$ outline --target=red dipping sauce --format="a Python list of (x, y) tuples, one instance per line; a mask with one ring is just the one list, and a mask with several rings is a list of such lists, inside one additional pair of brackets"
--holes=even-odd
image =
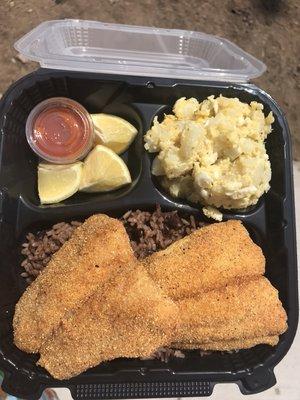
[(53, 163), (64, 164), (71, 163), (82, 158), (87, 155), (93, 144), (94, 134), (93, 124), (90, 116), (83, 106), (73, 100), (66, 98), (51, 98), (40, 103), (32, 110), (27, 120), (26, 127), (26, 134), (28, 142), (34, 152), (42, 158)]

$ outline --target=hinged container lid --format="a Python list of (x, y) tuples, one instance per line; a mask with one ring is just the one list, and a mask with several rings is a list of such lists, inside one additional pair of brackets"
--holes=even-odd
[(42, 23), (15, 43), (16, 50), (31, 60), (39, 62), (42, 67), (57, 69), (95, 72), (113, 74), (154, 77), (167, 77), (200, 80), (211, 80), (241, 82), (246, 82), (253, 78), (260, 76), (267, 68), (264, 64), (229, 41), (212, 35), (191, 31), (144, 27), (79, 20), (55, 20)]

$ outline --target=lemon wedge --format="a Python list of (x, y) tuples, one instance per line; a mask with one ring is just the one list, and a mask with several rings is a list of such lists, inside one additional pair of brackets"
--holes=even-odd
[(121, 187), (132, 182), (129, 170), (123, 160), (112, 150), (102, 145), (98, 145), (89, 153), (84, 162), (82, 172), (82, 177), (80, 186), (80, 190), (86, 192), (107, 192)]
[(109, 148), (115, 152), (115, 153), (120, 154), (127, 150), (137, 134), (137, 129), (131, 124), (127, 121), (120, 117), (108, 114), (101, 113), (99, 114), (90, 114), (93, 121), (95, 134), (95, 143), (103, 145)]
[(40, 163), (38, 167), (38, 192), (40, 200), (42, 204), (51, 204), (60, 202), (68, 198), (78, 191), (80, 185), (82, 170), (82, 162), (76, 162), (76, 163), (65, 165), (59, 165)]

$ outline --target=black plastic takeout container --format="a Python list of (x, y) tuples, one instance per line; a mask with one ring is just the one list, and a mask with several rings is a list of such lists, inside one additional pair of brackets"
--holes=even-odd
[[(1, 152), (0, 191), (0, 205), (1, 211), (0, 234), (0, 368), (4, 371), (3, 390), (20, 398), (37, 399), (46, 387), (68, 387), (74, 399), (99, 399), (200, 396), (210, 396), (216, 383), (225, 382), (236, 382), (243, 394), (253, 394), (270, 388), (276, 381), (273, 369), (289, 350), (296, 331), (298, 319), (297, 268), (296, 256), (294, 206), (291, 153), (289, 130), (283, 113), (271, 97), (255, 85), (220, 82), (123, 75), (115, 75), (58, 70), (40, 69), (12, 85), (2, 99), (0, 105)], [(185, 358), (172, 358), (166, 363), (156, 360), (120, 359), (102, 364), (68, 381), (56, 381), (43, 369), (35, 365), (38, 356), (24, 353), (13, 345), (12, 320), (15, 305), (25, 288), (24, 279), (20, 277), (21, 245), (26, 232), (40, 229), (62, 220), (83, 219), (95, 213), (105, 213), (117, 217), (130, 209), (152, 210), (157, 203), (167, 210), (177, 210), (183, 213), (191, 213), (201, 220), (206, 220), (198, 207), (178, 199), (174, 200), (162, 190), (150, 174), (151, 156), (143, 149), (143, 135), (150, 127), (155, 116), (170, 111), (175, 101), (182, 96), (195, 97), (200, 101), (210, 95), (236, 97), (245, 102), (256, 101), (263, 103), (265, 113), (272, 111), (275, 118), (272, 133), (267, 137), (266, 145), (272, 167), (271, 189), (260, 200), (256, 206), (238, 213), (226, 212), (223, 219), (240, 219), (246, 226), (255, 242), (262, 247), (266, 260), (266, 275), (279, 291), (279, 296), (288, 315), (288, 331), (280, 337), (279, 344), (274, 347), (263, 345), (237, 352), (215, 352), (201, 357), (199, 351), (188, 351)], [(131, 185), (110, 193), (100, 194), (79, 193), (60, 204), (49, 206), (41, 206), (37, 195), (36, 184), (37, 158), (26, 143), (25, 124), (29, 113), (39, 102), (54, 96), (69, 97), (79, 102), (91, 113), (102, 112), (119, 115), (130, 121), (138, 130), (137, 138), (123, 157), (129, 167), (133, 180)]]

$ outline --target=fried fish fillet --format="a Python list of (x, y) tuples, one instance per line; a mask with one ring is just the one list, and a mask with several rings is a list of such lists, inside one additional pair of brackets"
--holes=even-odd
[(265, 269), (265, 260), (261, 248), (254, 243), (240, 221), (233, 220), (225, 222), (212, 224), (196, 231), (182, 239), (174, 243), (164, 250), (153, 254), (144, 260), (144, 264), (150, 275), (170, 297), (176, 300), (192, 296), (200, 292), (220, 287), (237, 278), (263, 274)]
[(46, 268), (28, 288), (17, 303), (13, 323), (15, 344), (21, 349), (28, 352), (38, 352), (42, 344), (64, 317), (65, 313), (77, 306), (96, 289), (99, 284), (105, 280), (109, 273), (111, 267), (118, 265), (124, 265), (132, 261), (134, 257), (127, 234), (121, 222), (108, 216), (99, 214), (89, 218), (76, 230), (72, 236), (53, 257)]
[(149, 357), (157, 348), (169, 344), (178, 320), (178, 310), (176, 304), (163, 293), (149, 276), (141, 264), (136, 261), (125, 268), (115, 268), (109, 280), (83, 304), (73, 312), (64, 318), (56, 331), (41, 348), (39, 364), (47, 369), (51, 375), (58, 379), (65, 379), (76, 375), (104, 361), (122, 357)]
[(278, 297), (278, 292), (265, 277), (260, 276), (237, 284), (201, 294), (196, 297), (182, 300), (177, 302), (181, 318), (180, 326), (176, 333), (176, 338), (175, 342), (189, 344), (199, 343), (203, 349), (217, 350), (226, 350), (230, 347), (239, 348), (249, 347), (251, 340), (256, 344), (260, 343), (258, 337), (265, 343), (266, 339), (276, 344), (276, 337), (287, 329), (287, 316)]
[(245, 349), (253, 347), (259, 344), (266, 344), (274, 346), (278, 343), (279, 339), (278, 335), (272, 336), (258, 337), (246, 339), (239, 340), (241, 339), (235, 339), (224, 341), (218, 341), (206, 343), (173, 343), (172, 347), (183, 350), (195, 349), (199, 349), (207, 351), (228, 351), (232, 350)]

